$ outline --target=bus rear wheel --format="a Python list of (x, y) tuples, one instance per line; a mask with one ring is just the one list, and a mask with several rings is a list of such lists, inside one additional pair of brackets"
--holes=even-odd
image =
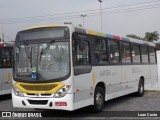
[(139, 83), (138, 88), (137, 96), (142, 97), (144, 94), (144, 83), (143, 79), (140, 79)]
[(94, 97), (94, 105), (92, 107), (92, 111), (95, 112), (101, 112), (103, 109), (105, 100), (105, 96), (103, 88), (99, 86), (97, 86), (95, 90)]

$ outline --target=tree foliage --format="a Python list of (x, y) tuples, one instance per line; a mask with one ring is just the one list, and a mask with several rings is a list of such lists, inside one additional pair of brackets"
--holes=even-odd
[(159, 35), (157, 31), (153, 31), (155, 32), (146, 32), (145, 35), (144, 40), (148, 41), (149, 42), (153, 42), (158, 40), (159, 39)]
[(128, 34), (127, 37), (133, 38), (136, 39), (143, 40), (145, 39), (138, 36), (130, 34)]
[(129, 34), (126, 36), (132, 38), (146, 41), (151, 42), (157, 41), (159, 38), (159, 33), (156, 31), (152, 32), (146, 32), (144, 38), (142, 38), (138, 36), (130, 34)]

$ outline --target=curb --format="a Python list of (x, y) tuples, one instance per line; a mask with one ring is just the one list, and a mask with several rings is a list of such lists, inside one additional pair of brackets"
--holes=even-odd
[(160, 90), (145, 90), (145, 92), (160, 92)]

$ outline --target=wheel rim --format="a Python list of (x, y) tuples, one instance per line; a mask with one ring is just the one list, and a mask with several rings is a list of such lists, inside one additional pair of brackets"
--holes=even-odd
[(103, 98), (102, 94), (98, 93), (97, 92), (96, 99), (96, 103), (98, 108), (100, 108), (102, 106), (103, 102)]

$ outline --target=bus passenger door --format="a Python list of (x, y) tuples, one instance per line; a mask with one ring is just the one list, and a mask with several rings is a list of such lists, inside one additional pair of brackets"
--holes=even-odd
[[(90, 90), (92, 86), (91, 77), (91, 68), (90, 51), (90, 44), (88, 40), (87, 42), (87, 37), (84, 35), (79, 35), (81, 36), (74, 37), (73, 44), (73, 54), (74, 72), (74, 81), (73, 79), (74, 87), (74, 98), (75, 108), (77, 108), (91, 104), (91, 100), (89, 103), (89, 99), (93, 98), (92, 97), (92, 95), (90, 95)], [(81, 101), (86, 101), (82, 103), (84, 104), (81, 104)]]

